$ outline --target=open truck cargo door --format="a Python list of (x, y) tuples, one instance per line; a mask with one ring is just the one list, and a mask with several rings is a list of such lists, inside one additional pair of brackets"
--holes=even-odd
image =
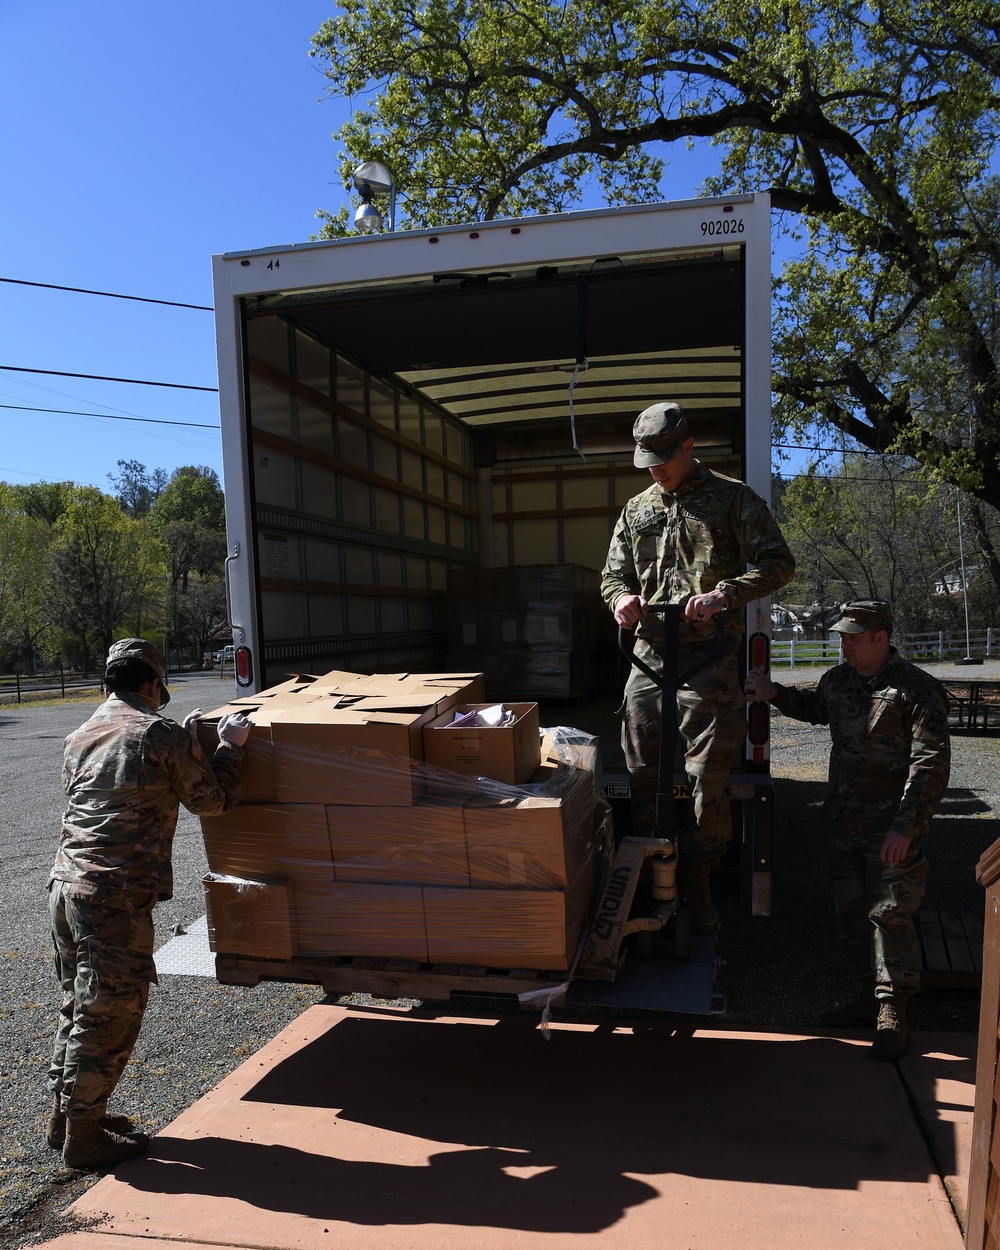
[[(631, 429), (637, 413), (655, 399), (675, 399), (686, 412), (699, 460), (770, 498), (770, 204), (767, 195), (747, 195), (465, 225), (230, 253), (213, 258), (229, 550), (227, 589), (243, 688), (252, 692), (274, 686), (291, 673), (460, 671), (448, 581), (539, 566), (580, 571), (579, 582), (602, 568), (613, 527), (625, 501), (649, 484), (648, 473), (633, 466)], [(771, 876), (767, 709), (735, 762), (730, 788), (752, 873), (752, 909), (768, 913)], [(558, 688), (581, 700), (603, 679), (606, 694), (623, 680), (619, 667), (604, 673), (569, 631), (565, 686), (542, 687), (542, 675), (526, 667), (523, 694), (504, 691), (503, 698), (543, 699)], [(748, 608), (746, 635), (759, 650), (770, 637), (770, 601), (762, 598)], [(627, 775), (610, 767), (607, 793), (627, 791)]]

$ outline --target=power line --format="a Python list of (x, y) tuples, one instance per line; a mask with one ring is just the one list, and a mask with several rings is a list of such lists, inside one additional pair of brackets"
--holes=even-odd
[(135, 422), (217, 430), (221, 427), (217, 424), (188, 422), (146, 418), (105, 413), (96, 413), (71, 410), (60, 410), (48, 408), (8, 404), (0, 404), (0, 409), (7, 409), (64, 415), (74, 415), (99, 419), (110, 419)]
[(856, 455), (876, 457), (881, 457), (887, 454), (900, 454), (898, 453), (886, 453), (865, 449), (854, 449), (797, 445), (774, 443), (772, 447), (785, 450), (830, 453), (845, 455)]
[[(773, 472), (772, 476), (776, 476), (785, 480), (808, 480), (824, 482), (828, 483), (834, 481), (847, 485), (858, 483), (877, 484), (886, 486), (887, 478), (870, 478), (856, 477), (832, 478), (815, 474), (795, 473), (784, 473), (779, 471)], [(900, 482), (906, 483), (921, 480), (914, 476), (899, 479)]]
[(213, 307), (146, 297), (52, 284), (9, 278), (0, 276), (0, 282), (77, 293), (120, 299), (209, 312), (215, 312)]
[(116, 377), (90, 374), (12, 366), (0, 365), (0, 370), (92, 380), (181, 389), (214, 393), (218, 393), (218, 388), (168, 382)]

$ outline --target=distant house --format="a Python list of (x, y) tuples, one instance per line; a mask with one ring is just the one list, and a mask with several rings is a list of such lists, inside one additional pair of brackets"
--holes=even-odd
[(961, 566), (957, 566), (941, 572), (934, 583), (933, 597), (957, 597), (962, 595), (966, 589), (974, 583), (982, 572), (982, 566), (978, 565), (966, 566), (964, 585), (963, 583)]
[(829, 626), (840, 617), (839, 605), (830, 606), (813, 603), (806, 605), (791, 605), (773, 604), (771, 612), (773, 633), (775, 637), (784, 638), (803, 635), (812, 638), (823, 637), (829, 630)]

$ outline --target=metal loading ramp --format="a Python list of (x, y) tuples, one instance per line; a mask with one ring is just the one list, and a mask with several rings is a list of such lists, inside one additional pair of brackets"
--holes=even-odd
[(569, 1006), (576, 1011), (587, 1008), (704, 1016), (722, 1014), (725, 1010), (725, 998), (713, 990), (717, 966), (716, 936), (691, 936), (689, 959), (628, 960), (613, 982), (575, 980), (569, 995)]

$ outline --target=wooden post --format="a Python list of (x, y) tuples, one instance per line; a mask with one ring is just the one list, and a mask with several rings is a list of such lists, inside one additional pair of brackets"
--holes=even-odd
[(1000, 1211), (997, 1206), (998, 1175), (991, 1158), (997, 1126), (997, 1094), (998, 1026), (1000, 1022), (1000, 839), (989, 847), (977, 864), (976, 878), (986, 889), (981, 1002), (977, 1057), (975, 1102), (965, 1245), (967, 1250), (984, 1250), (985, 1246), (995, 1244), (1000, 1231)]

